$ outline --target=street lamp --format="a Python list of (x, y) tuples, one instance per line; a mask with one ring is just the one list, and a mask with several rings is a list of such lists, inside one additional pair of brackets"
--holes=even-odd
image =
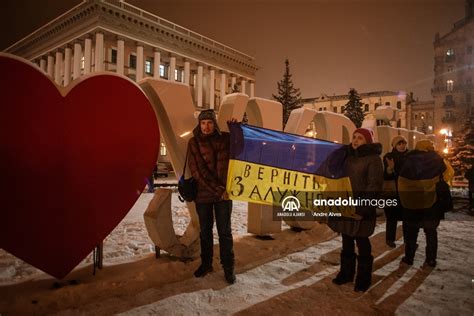
[(444, 154), (448, 154), (449, 152), (449, 148), (451, 144), (450, 142), (450, 138), (452, 135), (452, 134), (451, 130), (444, 128), (440, 130), (439, 133), (444, 136), (445, 149), (444, 147), (443, 152)]

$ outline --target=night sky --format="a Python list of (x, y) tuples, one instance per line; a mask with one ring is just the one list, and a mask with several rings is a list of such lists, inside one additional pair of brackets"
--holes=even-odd
[[(433, 79), (433, 41), (436, 31), (443, 35), (450, 31), (453, 24), (464, 17), (464, 0), (274, 0), (127, 0), (129, 2), (155, 14), (255, 57), (259, 69), (257, 73), (256, 96), (270, 98), (272, 93), (276, 93), (276, 84), (282, 77), (284, 70), (284, 59), (288, 57), (295, 87), (300, 88), (303, 97), (314, 97), (322, 94), (346, 94), (351, 87), (356, 88), (360, 92), (386, 90), (415, 92), (415, 96), (423, 100), (429, 100)], [(41, 1), (7, 0), (0, 3), (0, 23), (2, 34), (0, 38), (0, 50), (5, 48), (80, 2), (76, 0)]]

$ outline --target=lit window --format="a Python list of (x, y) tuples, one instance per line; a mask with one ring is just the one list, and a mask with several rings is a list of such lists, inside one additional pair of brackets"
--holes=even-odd
[(152, 72), (152, 61), (150, 60), (146, 60), (145, 63), (145, 71), (147, 74), (151, 74)]
[(428, 130), (432, 131), (433, 130), (433, 126), (429, 125), (428, 128)]
[(453, 62), (455, 59), (454, 50), (451, 48), (447, 50), (446, 53), (445, 61), (448, 62)]
[(164, 78), (165, 76), (165, 66), (160, 64), (159, 69), (160, 73), (160, 77)]
[(160, 155), (162, 156), (166, 156), (167, 154), (167, 150), (165, 144), (162, 142), (160, 145)]
[(84, 55), (81, 59), (81, 69), (84, 69), (85, 67), (85, 59)]
[(453, 92), (454, 81), (452, 80), (447, 80), (446, 83), (447, 87), (447, 91), (451, 92), (452, 90)]
[(174, 80), (176, 81), (180, 80), (178, 78), (178, 69), (175, 69)]

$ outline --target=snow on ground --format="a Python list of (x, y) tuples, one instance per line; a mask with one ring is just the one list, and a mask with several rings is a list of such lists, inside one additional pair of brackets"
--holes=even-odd
[[(120, 280), (120, 271), (133, 282), (145, 277), (151, 278), (146, 269), (138, 276), (129, 276), (131, 272), (123, 269), (131, 264), (148, 262), (154, 247), (148, 237), (143, 220), (143, 213), (153, 195), (144, 193), (124, 219), (104, 241), (104, 263), (106, 267), (99, 278), (93, 279), (85, 284), (51, 293), (46, 289), (35, 289), (36, 296), (45, 295), (45, 302), (66, 300), (76, 295), (81, 304), (59, 307), (56, 303), (42, 310), (38, 314), (62, 311), (66, 314), (76, 314), (94, 311), (107, 313), (178, 315), (209, 315), (294, 313), (310, 314), (318, 308), (321, 313), (345, 314), (349, 305), (353, 313), (394, 313), (403, 315), (440, 314), (473, 315), (474, 311), (474, 236), (474, 217), (468, 214), (466, 199), (457, 198), (455, 211), (449, 213), (438, 229), (439, 243), (437, 267), (431, 271), (421, 268), (424, 258), (425, 236), (420, 232), (418, 249), (413, 267), (402, 268), (399, 263), (403, 253), (402, 243), (398, 240), (396, 249), (392, 250), (384, 245), (384, 222), (379, 223), (372, 238), (373, 250), (375, 258), (373, 287), (364, 295), (355, 298), (350, 286), (335, 287), (329, 282), (337, 270), (338, 256), (341, 247), (340, 236), (311, 243), (312, 231), (291, 235), (287, 230), (275, 235), (277, 241), (258, 241), (246, 232), (247, 203), (235, 202), (232, 216), (233, 232), (237, 243), (243, 243), (237, 253), (237, 283), (229, 286), (222, 282), (222, 272), (214, 272), (202, 279), (192, 279), (192, 272), (198, 263), (186, 264), (172, 262), (163, 264), (160, 268), (169, 267), (171, 274), (185, 273), (175, 280), (171, 276), (160, 279), (160, 286), (140, 287), (114, 292), (99, 302), (80, 294), (81, 286), (94, 293), (108, 293), (103, 286), (116, 287), (127, 280)], [(0, 292), (33, 291), (28, 286), (32, 283), (48, 280), (49, 276), (0, 249)], [(185, 204), (180, 202), (175, 192), (172, 198), (173, 223), (177, 234), (182, 234), (190, 221)], [(7, 312), (21, 312), (24, 304), (19, 297), (3, 303), (0, 297), (0, 314)], [(112, 279), (105, 272), (115, 266), (117, 270), (114, 281), (107, 284), (107, 278)], [(90, 268), (92, 259), (90, 255), (75, 269)], [(265, 256), (253, 263), (250, 258), (260, 255)], [(463, 190), (456, 192), (456, 196), (465, 197)], [(114, 302), (118, 305), (115, 309), (110, 307)], [(293, 244), (298, 243), (298, 247), (292, 249)]]

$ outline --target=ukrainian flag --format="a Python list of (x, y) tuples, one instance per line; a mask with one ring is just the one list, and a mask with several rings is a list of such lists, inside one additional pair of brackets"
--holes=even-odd
[[(409, 154), (400, 172), (398, 179), (398, 187), (401, 203), (404, 208), (411, 209), (422, 209), (431, 208), (437, 200), (436, 191), (436, 183), (440, 181), (440, 177), (447, 169), (442, 157), (432, 150), (428, 152), (422, 152), (415, 154)], [(448, 181), (447, 177), (445, 173), (445, 180)]]
[[(352, 197), (352, 191), (349, 177), (345, 175), (343, 166), (346, 155), (345, 145), (267, 129), (238, 123), (229, 123), (231, 137), (230, 158), (227, 181), (227, 191), (231, 199), (270, 205), (280, 206), (284, 198), (288, 196), (295, 196), (300, 202), (302, 210), (332, 211), (335, 209), (321, 209), (314, 206), (314, 199), (325, 198)], [(341, 212), (346, 216), (352, 216), (355, 212), (354, 208), (346, 208)]]

